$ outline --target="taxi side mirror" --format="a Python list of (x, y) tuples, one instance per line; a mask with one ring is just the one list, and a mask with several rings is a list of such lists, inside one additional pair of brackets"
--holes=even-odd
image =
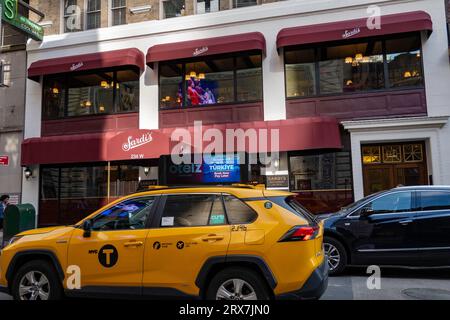
[(83, 237), (85, 238), (89, 238), (91, 237), (92, 229), (92, 222), (89, 220), (87, 220), (83, 222), (82, 229), (84, 230)]

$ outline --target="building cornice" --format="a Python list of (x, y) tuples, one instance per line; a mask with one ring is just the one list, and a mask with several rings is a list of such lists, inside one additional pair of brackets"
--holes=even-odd
[(401, 130), (410, 129), (433, 128), (441, 128), (447, 124), (449, 120), (450, 116), (442, 116), (438, 117), (419, 117), (397, 118), (380, 119), (362, 120), (343, 121), (342, 124), (345, 129), (351, 132), (373, 131), (386, 130)]

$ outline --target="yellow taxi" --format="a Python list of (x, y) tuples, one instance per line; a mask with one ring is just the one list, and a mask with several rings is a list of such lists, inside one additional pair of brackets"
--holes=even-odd
[(32, 230), (16, 235), (0, 253), (0, 291), (10, 293), (16, 300), (55, 300), (67, 296), (123, 298), (127, 296), (198, 298), (216, 300), (319, 299), (325, 290), (328, 282), (328, 266), (323, 248), (323, 226), (299, 204), (291, 193), (267, 190), (252, 186), (241, 185), (226, 187), (200, 187), (178, 188), (159, 187), (123, 198), (97, 211), (75, 225)]

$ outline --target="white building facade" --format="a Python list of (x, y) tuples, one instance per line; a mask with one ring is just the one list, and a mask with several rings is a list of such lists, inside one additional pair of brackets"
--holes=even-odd
[[(132, 191), (135, 186), (145, 180), (152, 184), (175, 181), (178, 177), (167, 177), (158, 154), (146, 157), (147, 163), (108, 157), (109, 151), (95, 157), (91, 148), (101, 149), (102, 142), (91, 142), (138, 130), (170, 131), (177, 127), (191, 127), (194, 120), (201, 120), (207, 125), (246, 124), (278, 121), (283, 128), (298, 126), (298, 148), (284, 147), (278, 162), (270, 167), (249, 168), (246, 179), (259, 181), (273, 187), (297, 192), (308, 208), (317, 213), (329, 211), (377, 191), (403, 184), (450, 184), (450, 92), (447, 88), (450, 78), (445, 1), (437, 0), (399, 1), (337, 0), (290, 0), (258, 6), (164, 20), (150, 21), (74, 33), (46, 36), (42, 43), (31, 42), (28, 46), (29, 77), (26, 88), (25, 136), (21, 165), (32, 172), (32, 177), (23, 178), (22, 203), (31, 203), (39, 210), (39, 225), (62, 223), (81, 218), (94, 208)], [(110, 77), (91, 85), (90, 55), (131, 49), (135, 50), (135, 62), (147, 55), (145, 67), (134, 63), (136, 78), (131, 79), (124, 69), (100, 63), (96, 68)], [(124, 107), (128, 112), (104, 112), (109, 100), (96, 91), (85, 93), (81, 88), (90, 87), (113, 90), (111, 98), (115, 105), (133, 97), (136, 105)], [(216, 101), (205, 106), (195, 103), (190, 84), (199, 87), (202, 80), (212, 88), (201, 87), (202, 97), (210, 89)], [(367, 20), (378, 8), (382, 18), (381, 30), (367, 30), (357, 22)], [(195, 57), (182, 56), (180, 45), (187, 45), (190, 40), (195, 48), (210, 51)], [(81, 146), (75, 153), (89, 153), (87, 157), (69, 155), (57, 144)], [(321, 129), (323, 122), (324, 137), (310, 137), (311, 141), (304, 141), (307, 134)], [(123, 94), (118, 83), (123, 75), (123, 83), (132, 83)], [(78, 109), (85, 110), (95, 106), (97, 111), (81, 115)], [(33, 150), (43, 149), (44, 155), (36, 156)], [(247, 45), (238, 44), (240, 36), (248, 41)], [(337, 128), (326, 131), (335, 119)], [(338, 142), (327, 133), (340, 135)], [(229, 56), (223, 46), (233, 48)], [(256, 78), (259, 88), (250, 87)], [(334, 34), (349, 34), (338, 39)], [(308, 131), (312, 122), (319, 125)], [(235, 63), (227, 67), (227, 58)], [(196, 48), (204, 39), (206, 44)], [(119, 67), (130, 66), (128, 61)], [(155, 57), (157, 53), (168, 58)], [(59, 151), (67, 155), (54, 155)], [(67, 64), (74, 68), (64, 69)]]

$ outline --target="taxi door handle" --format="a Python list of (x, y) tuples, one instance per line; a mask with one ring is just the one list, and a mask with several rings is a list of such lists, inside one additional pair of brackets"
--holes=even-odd
[(216, 241), (218, 241), (223, 240), (225, 237), (221, 235), (217, 235), (214, 234), (210, 235), (209, 235), (201, 239), (205, 242)]
[(131, 242), (127, 242), (123, 245), (126, 247), (140, 247), (144, 245), (145, 244), (141, 241), (129, 241)]

